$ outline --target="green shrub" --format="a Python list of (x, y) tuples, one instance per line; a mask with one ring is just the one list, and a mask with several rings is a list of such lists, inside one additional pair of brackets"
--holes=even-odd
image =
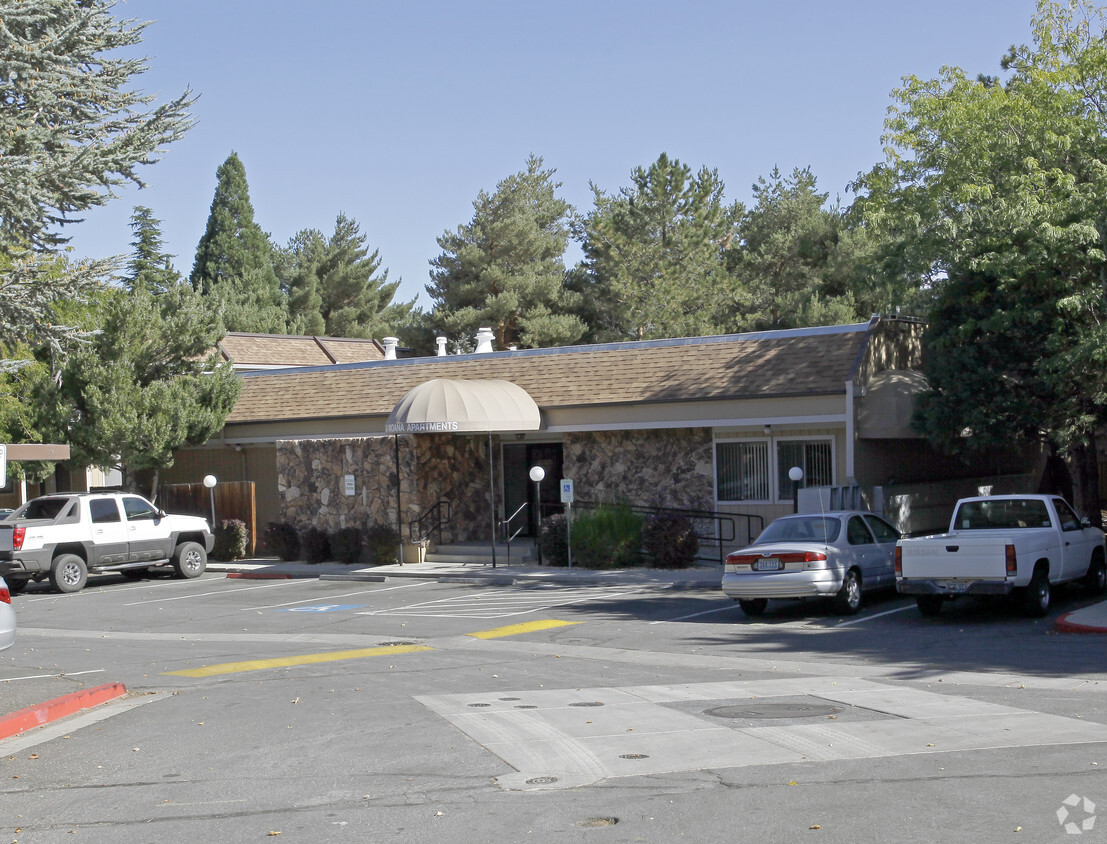
[(651, 515), (644, 522), (642, 534), (643, 548), (655, 566), (667, 569), (685, 568), (693, 564), (699, 548), (699, 540), (693, 520), (686, 516), (662, 511)]
[(338, 530), (330, 536), (330, 546), (334, 559), (338, 562), (350, 564), (359, 563), (361, 555), (361, 529), (354, 527), (346, 527)]
[(595, 569), (622, 568), (641, 564), (642, 518), (633, 512), (627, 504), (602, 507), (579, 516), (572, 524), (571, 535), (574, 565)]
[(544, 565), (565, 567), (568, 563), (567, 526), (566, 515), (558, 513), (543, 519), (538, 533), (537, 544), (541, 560)]
[(285, 523), (270, 522), (265, 530), (264, 539), (266, 547), (283, 561), (287, 562), (299, 559), (300, 540), (298, 532), (292, 525)]
[(327, 534), (315, 526), (310, 526), (301, 531), (300, 541), (304, 557), (307, 562), (316, 564), (325, 562), (331, 558), (331, 554)]
[(400, 535), (394, 528), (384, 525), (375, 525), (367, 529), (365, 533), (365, 542), (368, 548), (370, 562), (374, 565), (390, 565), (400, 562), (399, 555)]
[(236, 519), (230, 519), (219, 522), (215, 530), (212, 556), (218, 560), (231, 561), (245, 558), (249, 541), (249, 532), (244, 522)]

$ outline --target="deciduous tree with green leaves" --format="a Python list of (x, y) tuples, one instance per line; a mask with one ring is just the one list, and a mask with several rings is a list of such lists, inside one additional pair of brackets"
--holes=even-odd
[[(80, 221), (80, 213), (111, 200), (113, 188), (127, 183), (142, 184), (138, 166), (156, 162), (166, 145), (182, 136), (193, 123), (188, 110), (194, 99), (188, 91), (168, 103), (153, 106), (154, 98), (132, 89), (131, 82), (147, 68), (147, 59), (119, 57), (115, 52), (138, 44), (146, 24), (114, 19), (112, 0), (27, 0), (4, 3), (0, 16), (0, 77), (5, 81), (0, 96), (0, 324), (4, 329), (0, 349), (8, 357), (19, 343), (48, 344), (59, 357), (65, 344), (81, 334), (76, 328), (58, 322), (54, 303), (84, 299), (120, 266), (112, 259), (66, 262), (60, 278), (48, 256), (66, 244), (63, 226)], [(8, 358), (0, 367), (9, 371), (23, 364)]]
[(434, 304), (429, 322), (467, 349), (479, 326), (491, 327), (500, 350), (514, 344), (526, 347), (556, 346), (574, 342), (583, 335), (586, 326), (572, 313), (573, 301), (564, 286), (564, 258), (569, 236), (568, 222), (571, 206), (555, 194), (561, 183), (553, 182), (554, 170), (544, 169), (541, 157), (529, 156), (526, 169), (501, 181), (492, 195), (482, 190), (475, 201), (472, 221), (442, 235), (436, 240), (443, 253), (432, 260), (431, 283), (426, 288)]
[[(957, 449), (1006, 437), (1039, 439), (1074, 458), (1080, 506), (1098, 521), (1099, 509), (1095, 431), (1107, 421), (1107, 124), (1107, 51), (1104, 10), (1084, 0), (1041, 0), (1032, 21), (1033, 44), (1013, 47), (1002, 61), (1003, 77), (969, 77), (959, 68), (945, 68), (936, 80), (906, 77), (886, 124), (887, 160), (862, 178), (860, 207), (869, 226), (894, 247), (886, 261), (930, 291), (939, 305), (929, 339), (928, 372), (933, 390), (921, 415), (929, 435)], [(972, 375), (973, 390), (962, 389), (963, 368), (986, 363), (994, 368), (987, 378)], [(947, 436), (970, 429), (974, 437)]]
[(244, 165), (233, 151), (217, 171), (217, 183), (205, 232), (198, 245), (190, 280), (194, 289), (220, 303), (226, 330), (261, 333), (285, 333), (288, 320), (288, 305), (273, 266), (272, 244), (255, 220)]
[(583, 273), (574, 273), (571, 284), (582, 293), (591, 327), (591, 338), (599, 341), (704, 335), (724, 330), (723, 315), (735, 312), (734, 291), (723, 256), (734, 243), (735, 227), (742, 206), (724, 204), (724, 186), (716, 171), (703, 168), (694, 176), (690, 167), (663, 154), (647, 168), (637, 167), (631, 172), (632, 186), (609, 196), (593, 184), (594, 208), (575, 228), (584, 252)]

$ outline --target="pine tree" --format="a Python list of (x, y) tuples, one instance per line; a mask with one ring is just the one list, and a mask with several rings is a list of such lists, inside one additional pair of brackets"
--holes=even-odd
[(572, 274), (573, 283), (591, 309), (592, 340), (613, 340), (702, 335), (720, 331), (720, 314), (728, 311), (731, 288), (723, 253), (731, 244), (740, 207), (723, 204), (723, 185), (716, 172), (702, 168), (695, 176), (689, 167), (663, 153), (650, 167), (632, 170), (632, 186), (611, 197), (593, 185), (595, 209), (576, 227), (585, 256), (582, 272)]
[(131, 290), (141, 286), (157, 294), (163, 293), (178, 285), (181, 281), (180, 274), (170, 265), (171, 257), (163, 252), (163, 243), (160, 228), (161, 222), (153, 216), (151, 209), (143, 206), (136, 206), (131, 219), (131, 227), (135, 238), (132, 242), (133, 252), (127, 266), (124, 281)]
[(268, 238), (255, 221), (244, 165), (233, 151), (217, 171), (217, 184), (205, 232), (198, 245), (190, 282), (197, 291), (218, 301), (223, 309), (223, 322), (228, 331), (282, 333), (287, 329), (288, 307), (273, 266), (272, 247)]
[(571, 310), (572, 302), (564, 284), (565, 269), (563, 258), (568, 242), (568, 222), (572, 206), (555, 196), (560, 184), (553, 181), (554, 170), (542, 170), (543, 159), (530, 155), (526, 169), (501, 181), (492, 196), (482, 190), (474, 202), (473, 220), (437, 238), (442, 253), (432, 261), (432, 283), (425, 288), (435, 304), (430, 320), (434, 326), (467, 347), (479, 326), (491, 327), (499, 349), (514, 344), (530, 347), (563, 345), (580, 339), (586, 327)]
[[(83, 300), (120, 265), (115, 258), (66, 263), (60, 278), (47, 255), (65, 245), (62, 226), (80, 221), (80, 213), (111, 200), (113, 188), (127, 183), (142, 184), (137, 165), (156, 163), (165, 145), (179, 138), (193, 124), (188, 112), (193, 99), (188, 91), (171, 102), (147, 109), (154, 99), (131, 89), (131, 79), (146, 70), (146, 59), (112, 57), (111, 52), (138, 44), (146, 24), (113, 19), (111, 0), (29, 0), (4, 3), (0, 19), (0, 77), (5, 81), (0, 100), (0, 324), (4, 328), (0, 348), (7, 355), (21, 342), (49, 345), (59, 360), (65, 342), (81, 332), (57, 321), (53, 303)], [(16, 368), (19, 362), (2, 361), (0, 371)]]
[(334, 232), (328, 240), (318, 230), (310, 229), (297, 233), (286, 248), (278, 251), (278, 274), (289, 299), (290, 329), (297, 333), (320, 334), (342, 337), (378, 338), (396, 333), (410, 322), (414, 301), (395, 304), (392, 300), (401, 281), (387, 282), (388, 270), (378, 273), (381, 262), (378, 250), (368, 251), (365, 236), (356, 222), (340, 213), (336, 220)]

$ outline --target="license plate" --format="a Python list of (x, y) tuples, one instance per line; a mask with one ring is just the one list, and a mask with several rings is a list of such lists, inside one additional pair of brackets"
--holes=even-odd
[(755, 560), (753, 567), (753, 571), (777, 571), (781, 569), (781, 563), (779, 559), (773, 558), (764, 558), (766, 559)]
[(963, 592), (967, 591), (969, 584), (966, 582), (946, 582), (945, 587), (952, 592)]

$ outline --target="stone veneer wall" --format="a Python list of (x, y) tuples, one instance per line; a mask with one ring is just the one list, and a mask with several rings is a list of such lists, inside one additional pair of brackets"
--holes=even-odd
[(711, 428), (693, 428), (575, 433), (566, 435), (564, 450), (564, 475), (574, 480), (574, 495), (582, 501), (595, 502), (626, 501), (635, 505), (713, 510), (713, 446)]
[[(492, 517), (489, 504), (488, 436), (430, 434), (414, 436), (418, 458), (418, 489), (425, 509), (444, 499), (451, 501), (451, 522), (449, 528), (443, 531), (443, 542), (488, 541), (492, 530)], [(502, 518), (500, 494), (502, 487), (502, 471), (498, 464), (495, 485), (497, 492), (497, 518)], [(493, 437), (494, 454), (499, 452), (499, 437)]]
[[(347, 527), (396, 526), (396, 465), (393, 437), (381, 438), (323, 439), (279, 441), (276, 446), (278, 489), (283, 520), (298, 527), (313, 525), (328, 532)], [(405, 525), (423, 511), (422, 502), (417, 493), (416, 451), (409, 438), (400, 437), (401, 503)], [(348, 473), (355, 477), (355, 495), (345, 495), (344, 478)]]
[[(329, 532), (348, 526), (396, 525), (395, 460), (393, 437), (371, 438), (294, 440), (277, 442), (278, 490), (283, 520), (298, 527), (313, 525)], [(488, 491), (487, 437), (434, 434), (400, 437), (401, 504), (403, 509), (403, 535), (406, 541), (408, 525), (442, 498), (451, 501), (451, 526), (443, 531), (443, 542), (488, 539), (491, 531)], [(344, 495), (344, 475), (355, 475), (355, 496)], [(501, 488), (499, 472), (495, 484)]]

